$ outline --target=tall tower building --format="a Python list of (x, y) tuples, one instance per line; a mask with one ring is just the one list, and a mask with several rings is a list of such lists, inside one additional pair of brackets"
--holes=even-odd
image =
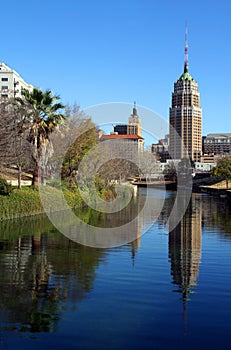
[(172, 103), (170, 109), (170, 154), (171, 158), (176, 159), (189, 158), (194, 161), (200, 160), (200, 156), (202, 153), (202, 110), (200, 106), (200, 95), (198, 91), (198, 83), (193, 79), (188, 70), (188, 48), (187, 29), (186, 27), (185, 44), (185, 53), (184, 72), (174, 84), (174, 91), (172, 94)]
[(134, 102), (134, 104), (131, 115), (128, 118), (128, 124), (121, 124), (114, 126), (114, 132), (118, 133), (120, 135), (137, 135), (141, 137), (142, 135), (142, 123), (140, 118), (137, 112), (136, 102)]
[(127, 133), (130, 134), (135, 134), (141, 136), (142, 136), (142, 125), (141, 120), (137, 112), (136, 103), (135, 101), (132, 114), (129, 116), (128, 121), (128, 126)]

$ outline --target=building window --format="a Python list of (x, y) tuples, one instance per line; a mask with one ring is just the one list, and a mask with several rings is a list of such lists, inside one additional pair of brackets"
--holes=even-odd
[(2, 96), (1, 94), (2, 98), (8, 98), (8, 94), (2, 94)]
[(2, 90), (8, 90), (8, 86), (2, 86)]
[(0, 80), (4, 81), (8, 81), (8, 78), (4, 78), (4, 77)]

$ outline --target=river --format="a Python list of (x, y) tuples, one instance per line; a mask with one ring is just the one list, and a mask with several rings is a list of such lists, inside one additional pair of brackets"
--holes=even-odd
[[(165, 226), (175, 197), (173, 192), (167, 192), (164, 205), (156, 222), (140, 238), (140, 233), (148, 224), (145, 215), (140, 218), (137, 228), (137, 239), (122, 246), (103, 249), (84, 246), (70, 240), (56, 230), (45, 215), (0, 223), (0, 349), (101, 349), (181, 349), (230, 349), (231, 287), (231, 210), (225, 201), (202, 194), (193, 194), (186, 212), (179, 224), (169, 233)], [(100, 226), (107, 219), (86, 209), (82, 215)], [(145, 189), (139, 189), (138, 201), (145, 196)], [(161, 191), (152, 189), (153, 197), (159, 196)], [(110, 219), (121, 223), (121, 215)]]

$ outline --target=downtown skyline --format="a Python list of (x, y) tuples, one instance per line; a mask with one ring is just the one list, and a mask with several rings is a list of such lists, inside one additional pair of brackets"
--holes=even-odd
[[(113, 1), (109, 3), (105, 1), (78, 1), (70, 0), (58, 3), (52, 0), (47, 3), (43, 0), (37, 6), (26, 0), (22, 0), (20, 4), (13, 0), (4, 5), (4, 14), (2, 27), (7, 29), (2, 37), (1, 61), (13, 68), (29, 83), (43, 89), (50, 88), (55, 94), (59, 94), (64, 104), (77, 102), (81, 109), (102, 103), (117, 102), (127, 103), (129, 113), (134, 100), (141, 106), (152, 110), (168, 121), (173, 85), (184, 69), (184, 46), (185, 22), (188, 21), (189, 63), (189, 72), (198, 83), (201, 96), (201, 105), (203, 112), (202, 133), (228, 132), (229, 119), (228, 102), (230, 98), (230, 89), (229, 84), (231, 51), (228, 45), (231, 30), (229, 26), (231, 3), (227, 0), (217, 2), (205, 0), (202, 4), (197, 0), (192, 3), (179, 0), (173, 3), (167, 0), (161, 2), (151, 1)], [(144, 128), (150, 131), (151, 120), (144, 120), (140, 112)], [(121, 117), (127, 119), (127, 113)]]

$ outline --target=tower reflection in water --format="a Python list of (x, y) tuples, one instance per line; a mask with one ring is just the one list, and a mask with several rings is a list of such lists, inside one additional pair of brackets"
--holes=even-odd
[(202, 220), (202, 211), (200, 198), (194, 195), (190, 201), (186, 212), (180, 222), (169, 234), (169, 257), (171, 265), (171, 274), (173, 278), (173, 283), (179, 287), (176, 291), (182, 293), (182, 300), (186, 301), (189, 300), (189, 295), (192, 294), (196, 285), (199, 272), (199, 268), (201, 256), (201, 242)]

